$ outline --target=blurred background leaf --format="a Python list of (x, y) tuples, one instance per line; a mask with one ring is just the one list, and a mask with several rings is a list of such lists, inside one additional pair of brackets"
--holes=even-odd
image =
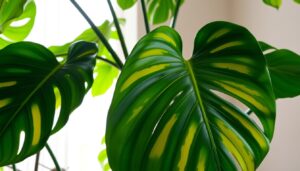
[(6, 1), (8, 0), (3, 0), (1, 1), (0, 14), (0, 32), (2, 35), (0, 38), (0, 49), (12, 43), (24, 40), (29, 34), (34, 24), (36, 13), (36, 6), (34, 1), (32, 0), (14, 0)]

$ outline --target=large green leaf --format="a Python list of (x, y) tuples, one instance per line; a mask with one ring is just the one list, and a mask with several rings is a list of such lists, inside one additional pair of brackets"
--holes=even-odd
[[(92, 89), (92, 95), (95, 96), (101, 95), (105, 93), (112, 85), (114, 81), (117, 77), (119, 73), (118, 69), (111, 65), (101, 61), (97, 61), (96, 67), (94, 73), (95, 71), (95, 78), (94, 83)], [(75, 42), (81, 40), (97, 43), (99, 48), (98, 56), (104, 57), (109, 60), (113, 61), (112, 57), (99, 39), (92, 29), (87, 29), (81, 34), (72, 41), (61, 46), (53, 46), (49, 48), (56, 56), (65, 56), (70, 45)], [(98, 27), (98, 28), (108, 40), (117, 39), (116, 35), (116, 31), (112, 31), (114, 25), (112, 22), (106, 21), (105, 22)], [(118, 20), (122, 23), (121, 24), (125, 22), (124, 18)]]
[[(152, 24), (159, 24), (164, 22), (174, 16), (177, 0), (146, 0), (147, 8), (147, 14), (149, 19)], [(137, 1), (138, 0), (118, 0), (118, 2), (119, 6), (123, 9), (127, 9), (132, 7)], [(181, 3), (184, 3), (184, 0), (181, 0)]]
[[(97, 47), (94, 43), (80, 42), (73, 44), (70, 48), (67, 60), (63, 63), (59, 63), (51, 52), (44, 47), (34, 43), (24, 42), (9, 45), (0, 51), (0, 166), (18, 162), (35, 153), (42, 149), (51, 134), (54, 133), (64, 126), (68, 119), (71, 112), (80, 105), (86, 93), (93, 83), (93, 70), (95, 63), (95, 56), (97, 52)], [(55, 112), (58, 112), (58, 121), (54, 123)], [(60, 110), (55, 110), (58, 104), (62, 104)], [(24, 138), (24, 143), (21, 142), (22, 134)]]
[(294, 97), (300, 95), (300, 56), (297, 54), (287, 49), (277, 49), (265, 43), (261, 42), (260, 43), (261, 47), (264, 52), (266, 57), (271, 78), (274, 91), (276, 98), (281, 98)]
[[(249, 171), (255, 170), (263, 160), (269, 149), (269, 143), (273, 136), (275, 116), (275, 101), (264, 57), (256, 40), (246, 29), (240, 26), (225, 22), (214, 22), (203, 27), (196, 36), (193, 57), (189, 60), (185, 60), (182, 56), (182, 45), (180, 35), (169, 27), (160, 27), (144, 37), (137, 44), (128, 59), (119, 78), (109, 112), (107, 122), (106, 137), (107, 151), (110, 165), (114, 171), (128, 170), (132, 171), (175, 170), (234, 171), (238, 170)], [(230, 102), (221, 93), (235, 98), (252, 110), (260, 122), (263, 128), (238, 107)]]
[(36, 6), (34, 1), (32, 0), (0, 0), (0, 32), (4, 37), (5, 38), (0, 38), (0, 49), (1, 49), (11, 43), (23, 40), (27, 37), (33, 27), (36, 13)]

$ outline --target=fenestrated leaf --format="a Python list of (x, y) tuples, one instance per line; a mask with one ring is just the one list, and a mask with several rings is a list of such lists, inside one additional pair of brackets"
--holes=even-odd
[[(106, 136), (107, 152), (111, 168), (115, 171), (124, 170), (138, 171), (171, 170), (237, 171), (235, 170), (252, 171), (256, 169), (263, 160), (269, 149), (269, 143), (273, 136), (275, 116), (275, 101), (265, 59), (255, 38), (244, 27), (225, 22), (214, 22), (202, 28), (196, 36), (193, 57), (189, 60), (185, 60), (182, 56), (182, 45), (180, 35), (169, 27), (160, 27), (144, 37), (137, 44), (128, 59), (119, 78), (109, 112), (107, 122)], [(235, 98), (252, 110), (264, 128), (260, 128), (256, 122), (240, 109), (218, 93), (223, 93)]]
[(273, 89), (275, 94), (276, 98), (283, 98), (294, 97), (300, 95), (300, 56), (294, 52), (291, 51), (287, 49), (277, 49), (269, 45), (269, 47), (266, 47), (267, 44), (263, 42), (260, 42), (262, 49), (265, 53), (272, 82)]
[[(159, 24), (165, 22), (169, 19), (174, 16), (177, 0), (146, 0), (147, 8), (147, 14), (149, 19), (152, 24)], [(118, 0), (118, 2), (119, 6), (123, 9), (128, 9), (132, 7), (137, 1), (138, 0)], [(183, 4), (185, 0), (181, 0), (181, 4)]]
[[(0, 166), (6, 165), (20, 161), (37, 152), (43, 148), (50, 135), (57, 131), (65, 125), (71, 112), (80, 105), (86, 93), (93, 83), (93, 70), (95, 63), (94, 57), (97, 53), (97, 47), (94, 43), (80, 42), (73, 44), (70, 48), (67, 60), (63, 63), (59, 63), (53, 53), (44, 47), (34, 43), (24, 42), (12, 44), (0, 51)], [(61, 110), (55, 111), (56, 104), (61, 102)], [(54, 124), (54, 113), (58, 111), (58, 120)], [(22, 133), (25, 138), (22, 145), (21, 138)]]
[(36, 6), (34, 1), (32, 0), (9, 0), (11, 1), (0, 0), (1, 7), (0, 8), (0, 32), (5, 38), (6, 39), (0, 38), (0, 49), (1, 49), (11, 43), (24, 40), (27, 37), (31, 30), (34, 24), (36, 13)]
[[(117, 69), (113, 66), (102, 61), (97, 61), (95, 72), (95, 78), (94, 83), (92, 87), (92, 95), (95, 96), (101, 95), (105, 93), (112, 85), (114, 81), (117, 77), (119, 73), (118, 69)], [(53, 46), (49, 48), (56, 56), (62, 56), (66, 55), (67, 50), (71, 44), (77, 41), (82, 40), (97, 43), (99, 48), (98, 56), (104, 57), (109, 60), (114, 61), (110, 54), (108, 52), (92, 29), (87, 29), (81, 34), (72, 41), (61, 46)], [(115, 35), (116, 31), (112, 31), (114, 24), (113, 23), (106, 20), (103, 24), (98, 27), (98, 28), (108, 40), (113, 39), (115, 40), (119, 38)], [(118, 19), (121, 24), (125, 23), (125, 19)]]

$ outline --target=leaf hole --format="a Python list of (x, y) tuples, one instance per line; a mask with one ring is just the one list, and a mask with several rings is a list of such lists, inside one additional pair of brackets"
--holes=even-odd
[(265, 55), (273, 52), (277, 50), (275, 49), (269, 49), (264, 51), (263, 52), (264, 56)]
[(222, 98), (226, 101), (232, 104), (236, 107), (241, 111), (243, 111), (246, 115), (250, 116), (248, 117), (253, 120), (261, 130), (264, 130), (261, 122), (257, 116), (254, 112), (250, 112), (251, 114), (247, 114), (250, 110), (248, 106), (247, 106), (243, 103), (234, 97), (233, 97), (221, 92), (213, 90), (210, 90), (218, 96)]
[(26, 135), (24, 130), (23, 129), (20, 133), (19, 138), (19, 145), (17, 155), (19, 155), (22, 150), (23, 146), (24, 146), (25, 138)]
[(251, 113), (249, 116), (256, 124), (264, 133), (264, 129), (263, 126), (261, 122), (255, 113)]
[(242, 111), (246, 111), (248, 108), (247, 106), (237, 99), (224, 93), (214, 90), (211, 90), (213, 93), (220, 97), (224, 100), (231, 103), (232, 104)]
[(89, 86), (88, 82), (85, 82), (84, 85), (86, 90), (87, 90)]
[(32, 19), (28, 18), (24, 18), (24, 19), (12, 22), (10, 25), (12, 27), (20, 27), (25, 25)]
[(57, 56), (56, 58), (59, 63), (60, 63), (64, 62), (65, 58), (61, 56)]

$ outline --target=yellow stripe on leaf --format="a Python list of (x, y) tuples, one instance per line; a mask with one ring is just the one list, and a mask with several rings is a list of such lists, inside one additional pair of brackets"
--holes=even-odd
[(206, 167), (206, 163), (208, 154), (208, 150), (204, 147), (202, 148), (201, 148), (200, 152), (199, 159), (197, 167), (197, 171), (205, 171)]
[(257, 130), (257, 129), (254, 125), (250, 124), (250, 122), (241, 116), (240, 115), (240, 114), (226, 106), (221, 106), (225, 111), (229, 113), (243, 125), (250, 133), (255, 139), (258, 143), (262, 150), (268, 151), (268, 146), (269, 142), (265, 139), (263, 134)]
[(161, 49), (152, 49), (145, 51), (139, 55), (140, 60), (142, 58), (144, 58), (152, 56), (159, 56), (169, 53), (165, 50)]
[(179, 171), (184, 171), (187, 163), (189, 154), (190, 148), (194, 139), (196, 131), (197, 131), (197, 125), (196, 123), (192, 123), (190, 127), (189, 128), (187, 135), (185, 138), (184, 144), (181, 149), (181, 155), (180, 160), (178, 164)]
[(16, 85), (18, 83), (15, 81), (10, 81), (8, 82), (0, 82), (0, 88), (9, 87)]
[(177, 47), (177, 45), (175, 41), (168, 35), (164, 33), (157, 33), (152, 37), (157, 38), (158, 38), (162, 39), (176, 47)]
[(242, 73), (249, 75), (250, 75), (251, 71), (251, 70), (248, 66), (240, 64), (232, 63), (213, 63), (212, 66), (216, 68), (225, 69), (236, 71)]
[(40, 140), (41, 132), (41, 114), (39, 106), (37, 104), (33, 104), (31, 108), (32, 117), (33, 121), (33, 137), (32, 144), (33, 146), (38, 144)]
[(231, 29), (224, 28), (222, 29), (221, 29), (217, 31), (208, 38), (207, 43), (208, 43), (226, 34), (231, 31), (229, 30)]
[(242, 45), (244, 43), (240, 41), (232, 41), (234, 42), (229, 42), (222, 45), (210, 51), (210, 53), (215, 53), (228, 48)]
[(220, 120), (218, 118), (216, 121), (216, 125), (219, 127), (217, 128), (224, 134), (220, 134), (220, 137), (223, 144), (232, 154), (235, 158), (243, 171), (253, 171), (255, 170), (253, 154), (247, 149), (251, 149), (248, 147), (249, 148), (246, 147), (244, 142), (231, 130)]
[(7, 98), (0, 100), (0, 108), (2, 108), (6, 106), (12, 102), (12, 99), (10, 98)]
[(177, 117), (175, 113), (171, 118), (166, 124), (161, 133), (158, 137), (158, 138), (155, 143), (152, 149), (150, 154), (150, 158), (160, 158), (164, 150), (170, 133), (177, 119)]
[[(270, 110), (264, 105), (258, 101), (252, 96), (254, 95), (259, 95), (259, 93), (253, 90), (253, 91), (244, 87), (244, 88), (240, 86), (239, 89), (232, 87), (233, 86), (231, 85), (235, 83), (230, 83), (231, 84), (230, 86), (223, 83), (222, 83), (215, 81), (215, 83), (216, 83), (222, 87), (226, 90), (232, 93), (237, 95), (243, 99), (247, 101), (257, 108), (259, 110), (265, 114), (266, 115), (270, 114)], [(228, 85), (229, 82), (227, 82)]]
[(155, 65), (150, 67), (136, 72), (129, 77), (122, 86), (121, 88), (121, 92), (128, 88), (131, 85), (136, 81), (143, 77), (144, 77), (150, 74), (161, 70), (168, 66), (170, 64), (158, 64), (160, 65)]

